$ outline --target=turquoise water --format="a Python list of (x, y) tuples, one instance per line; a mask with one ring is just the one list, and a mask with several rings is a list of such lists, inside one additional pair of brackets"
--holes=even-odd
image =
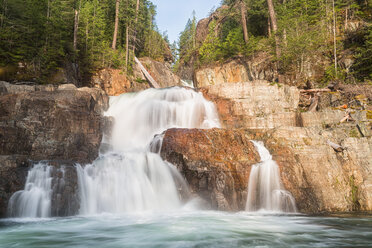
[(0, 247), (56, 248), (65, 247), (108, 247), (113, 248), (120, 247), (372, 247), (372, 215), (354, 216), (340, 216), (328, 217), (322, 216), (286, 215), (263, 213), (255, 214), (243, 212), (237, 213), (229, 213), (213, 211), (197, 211), (193, 212), (178, 212), (162, 214), (147, 213), (126, 215), (105, 215), (86, 217), (56, 218), (48, 219), (8, 219), (0, 220)]

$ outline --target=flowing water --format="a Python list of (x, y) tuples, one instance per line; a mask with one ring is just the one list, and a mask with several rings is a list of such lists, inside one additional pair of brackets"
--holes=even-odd
[(81, 248), (91, 247), (110, 248), (129, 248), (176, 247), (180, 248), (187, 247), (281, 247), (285, 248), (290, 247), (371, 247), (372, 241), (372, 216), (344, 217), (311, 217), (299, 215), (277, 215), (261, 213), (255, 214), (245, 212), (237, 213), (230, 213), (206, 211), (189, 212), (185, 211), (179, 211), (160, 214), (137, 214), (115, 215), (102, 215), (94, 217), (79, 217), (55, 219), (32, 220), (22, 219), (10, 219), (0, 221), (0, 248), (16, 247), (29, 248), (64, 248), (68, 247)]
[(153, 211), (169, 211), (181, 208), (182, 204), (178, 196), (177, 185), (186, 185), (182, 178), (172, 165), (162, 160), (158, 153), (162, 139), (162, 134), (166, 129), (174, 127), (191, 128), (206, 128), (219, 127), (218, 115), (213, 104), (205, 100), (201, 94), (192, 90), (176, 87), (162, 90), (151, 89), (135, 94), (127, 94), (110, 98), (110, 107), (106, 114), (115, 118), (115, 124), (110, 138), (105, 137), (104, 141), (108, 149), (92, 164), (84, 167), (78, 166), (78, 173), (81, 203), (80, 214), (89, 215), (103, 213), (119, 213)]
[[(115, 122), (110, 137), (104, 137), (100, 155), (92, 164), (85, 166), (77, 166), (80, 204), (79, 215), (67, 218), (50, 218), (51, 212), (50, 208), (52, 189), (51, 167), (46, 164), (35, 165), (28, 174), (25, 190), (15, 193), (9, 206), (11, 216), (23, 217), (0, 220), (0, 247), (54, 248), (75, 247), (258, 247), (367, 247), (372, 243), (372, 216), (340, 217), (314, 217), (291, 214), (280, 214), (276, 211), (295, 211), (293, 207), (274, 207), (284, 206), (281, 199), (288, 203), (290, 198), (282, 189), (279, 181), (274, 176), (274, 186), (270, 186), (268, 191), (260, 191), (265, 187), (259, 183), (266, 173), (266, 165), (275, 163), (263, 145), (255, 143), (263, 161), (253, 169), (249, 187), (250, 194), (246, 209), (251, 211), (263, 208), (274, 212), (261, 211), (233, 213), (197, 210), (195, 201), (182, 202), (178, 195), (178, 189), (187, 185), (174, 167), (161, 159), (158, 153), (162, 143), (163, 131), (171, 127), (200, 128), (220, 127), (214, 105), (205, 100), (202, 95), (193, 91), (180, 88), (162, 90), (151, 89), (137, 94), (128, 94), (110, 98), (110, 108), (105, 115), (114, 116)], [(275, 192), (274, 197), (263, 197), (264, 201), (257, 201), (264, 192)], [(278, 174), (277, 167), (271, 166), (269, 171)]]
[(8, 211), (10, 216), (17, 217), (29, 217), (33, 218), (40, 217), (50, 217), (51, 213), (51, 204), (52, 186), (52, 182), (53, 178), (51, 174), (53, 168), (45, 163), (39, 163), (34, 166), (28, 173), (26, 182), (24, 190), (19, 191), (12, 195), (9, 201)]
[(246, 211), (256, 211), (262, 209), (270, 211), (289, 212), (297, 212), (296, 208), (295, 201), (291, 193), (283, 189), (280, 177), (279, 169), (277, 163), (273, 160), (270, 153), (261, 142), (252, 141), (256, 148), (261, 158), (261, 162), (253, 166), (250, 173), (248, 188), (248, 194), (246, 206)]

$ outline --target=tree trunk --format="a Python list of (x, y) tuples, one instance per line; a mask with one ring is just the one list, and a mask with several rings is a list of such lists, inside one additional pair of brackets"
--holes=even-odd
[(112, 48), (113, 49), (115, 50), (116, 48), (117, 37), (119, 21), (119, 10), (120, 0), (116, 0), (116, 4), (115, 17), (115, 24), (113, 37)]
[[(77, 43), (79, 23), (79, 17), (81, 6), (81, 0), (79, 2), (79, 4), (78, 9), (75, 9), (75, 13), (74, 26), (73, 43), (73, 47), (74, 51), (77, 51)], [(48, 11), (49, 13), (49, 10)]]
[(128, 70), (129, 54), (129, 23), (126, 29), (126, 51), (125, 64), (125, 68), (127, 72)]
[(75, 13), (74, 26), (73, 43), (73, 48), (76, 53), (77, 47), (77, 41), (78, 25), (79, 17), (79, 13), (77, 9), (75, 9)]
[[(3, 14), (1, 16), (0, 27), (3, 27), (4, 21), (4, 19), (6, 15), (6, 10), (7, 8), (6, 3), (7, 5), (6, 0), (4, 0), (3, 3)], [(49, 2), (47, 3), (49, 4)], [(49, 5), (47, 6), (49, 7)]]
[(272, 34), (271, 30), (271, 27), (270, 18), (268, 18), (268, 36), (271, 37), (271, 32)]
[(246, 14), (246, 5), (244, 1), (245, 0), (241, 0), (240, 2), (241, 12), (241, 20), (243, 29), (244, 39), (245, 43), (248, 43), (248, 38), (249, 40), (248, 35), (247, 25)]
[(345, 11), (345, 32), (347, 30), (348, 24), (348, 11), (349, 7), (347, 7)]
[(136, 7), (135, 23), (134, 27), (133, 42), (133, 49), (132, 47), (133, 51), (132, 50), (134, 56), (135, 54), (136, 45), (136, 41), (137, 25), (138, 21), (139, 9), (140, 0), (137, 0)]
[(276, 55), (278, 59), (280, 56), (280, 49), (279, 44), (280, 46), (280, 41), (277, 33), (278, 29), (276, 15), (274, 7), (272, 0), (267, 0), (268, 7), (272, 30), (273, 31), (275, 36), (276, 50)]
[(334, 49), (334, 59), (335, 75), (337, 79), (337, 51), (336, 34), (336, 21), (335, 6), (335, 2), (336, 1), (332, 0), (333, 17), (333, 33)]

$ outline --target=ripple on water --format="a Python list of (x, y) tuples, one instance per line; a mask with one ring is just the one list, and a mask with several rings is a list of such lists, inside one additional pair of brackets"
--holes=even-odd
[(238, 213), (226, 213), (210, 211), (191, 212), (160, 214), (153, 214), (149, 213), (125, 215), (105, 215), (86, 217), (58, 218), (50, 219), (9, 219), (0, 221), (0, 247), (54, 248), (65, 247), (107, 247), (111, 248), (122, 247), (292, 247), (371, 247), (372, 239), (372, 216), (346, 217), (313, 217), (302, 215), (286, 215), (267, 213), (254, 214), (242, 212)]

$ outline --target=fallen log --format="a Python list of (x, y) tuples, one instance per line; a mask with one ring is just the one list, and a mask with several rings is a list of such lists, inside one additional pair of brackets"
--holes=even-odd
[(339, 145), (328, 140), (327, 139), (327, 144), (333, 148), (336, 152), (343, 152), (341, 151), (345, 150), (345, 148)]
[(160, 86), (159, 85), (149, 73), (138, 59), (139, 58), (135, 57), (135, 62), (137, 63), (145, 77), (149, 83), (151, 87), (156, 88), (160, 88)]
[(310, 89), (308, 90), (300, 90), (300, 93), (306, 93), (304, 94), (310, 93), (314, 93), (325, 92), (329, 92), (332, 90), (328, 89)]

